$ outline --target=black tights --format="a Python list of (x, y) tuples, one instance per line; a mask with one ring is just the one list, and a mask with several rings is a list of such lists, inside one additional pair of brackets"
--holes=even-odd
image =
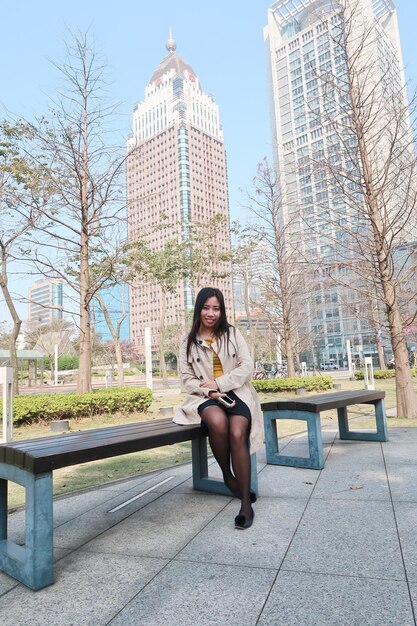
[(241, 498), (241, 509), (239, 513), (250, 519), (253, 515), (250, 500), (250, 489), (251, 465), (249, 447), (249, 422), (246, 417), (239, 415), (231, 415), (227, 417), (224, 411), (219, 407), (212, 405), (205, 408), (201, 413), (201, 419), (208, 426), (210, 446), (223, 474), (223, 478), (226, 485), (235, 496)]

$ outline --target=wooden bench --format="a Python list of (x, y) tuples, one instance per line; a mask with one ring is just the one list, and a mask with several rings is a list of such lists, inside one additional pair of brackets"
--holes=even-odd
[[(268, 464), (285, 465), (295, 467), (322, 469), (324, 465), (324, 456), (320, 420), (320, 412), (333, 409), (337, 409), (340, 440), (387, 441), (387, 428), (384, 404), (385, 392), (365, 390), (357, 391), (335, 392), (306, 396), (301, 398), (262, 403), (262, 408), (264, 417), (266, 456)], [(278, 439), (276, 420), (286, 420), (284, 419), (301, 420), (307, 421), (308, 435), (309, 457), (303, 457), (280, 454)], [(375, 408), (376, 432), (354, 432), (349, 429), (347, 407), (355, 404), (372, 404)]]
[[(54, 469), (192, 440), (192, 469), (194, 489), (232, 496), (223, 481), (208, 477), (207, 431), (203, 425), (180, 426), (168, 419), (148, 421), (23, 441), (0, 445), (0, 570), (13, 577), (36, 591), (53, 583), (53, 504), (52, 473)], [(20, 546), (7, 539), (7, 480), (21, 485), (26, 488), (25, 535), (25, 544)], [(252, 465), (251, 488), (257, 493), (256, 455), (252, 454)]]

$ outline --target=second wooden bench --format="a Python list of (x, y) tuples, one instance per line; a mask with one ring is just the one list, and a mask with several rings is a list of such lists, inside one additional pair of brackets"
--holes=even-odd
[[(320, 418), (320, 412), (337, 409), (339, 432), (340, 439), (349, 440), (378, 441), (387, 441), (387, 427), (384, 403), (385, 392), (365, 390), (354, 391), (336, 392), (313, 395), (300, 398), (262, 403), (262, 408), (264, 416), (266, 455), (268, 464), (283, 465), (316, 469), (322, 469), (324, 465), (324, 457)], [(276, 420), (306, 420), (308, 433), (309, 457), (292, 456), (280, 454)], [(356, 404), (373, 405), (375, 413), (376, 432), (355, 432), (349, 429), (347, 407)]]

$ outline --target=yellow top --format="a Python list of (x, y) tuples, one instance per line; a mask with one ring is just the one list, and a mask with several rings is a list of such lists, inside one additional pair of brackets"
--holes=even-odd
[(209, 346), (213, 354), (213, 375), (214, 379), (223, 375), (224, 374), (221, 362), (217, 354), (212, 347), (211, 344), (215, 342), (217, 340), (213, 338), (211, 339), (205, 339), (205, 341)]

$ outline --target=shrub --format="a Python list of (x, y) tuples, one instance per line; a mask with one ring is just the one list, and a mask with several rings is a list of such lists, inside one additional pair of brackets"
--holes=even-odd
[(282, 392), (293, 391), (300, 388), (304, 388), (309, 391), (319, 391), (333, 388), (333, 378), (329, 375), (325, 375), (321, 376), (312, 376), (289, 378), (281, 378), (262, 380), (253, 380), (252, 383), (256, 391), (269, 392)]
[[(72, 356), (68, 355), (58, 356), (58, 370), (62, 371), (67, 370), (71, 370), (78, 369), (79, 365), (79, 358), (77, 354)], [(50, 369), (51, 365), (50, 358), (46, 356), (44, 359), (44, 369)]]
[[(374, 379), (387, 379), (395, 377), (395, 369), (391, 369), (389, 370), (374, 370)], [(358, 380), (364, 380), (364, 373), (361, 369), (355, 372), (355, 378)], [(411, 373), (413, 377), (417, 377), (417, 368), (411, 368)]]
[(144, 411), (149, 407), (152, 401), (152, 391), (145, 387), (129, 388), (121, 387), (109, 389), (101, 389), (88, 394), (45, 394), (16, 396), (13, 401), (13, 409), (14, 421), (16, 425), (28, 424), (33, 422), (66, 419), (76, 419), (101, 414), (109, 414), (119, 411), (125, 412)]

